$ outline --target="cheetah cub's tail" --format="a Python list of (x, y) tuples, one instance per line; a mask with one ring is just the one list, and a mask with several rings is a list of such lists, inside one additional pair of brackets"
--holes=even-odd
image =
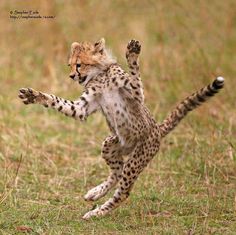
[(224, 78), (222, 77), (217, 77), (213, 82), (213, 83), (208, 85), (184, 99), (181, 103), (176, 106), (175, 108), (168, 116), (163, 122), (163, 123), (159, 125), (162, 137), (166, 136), (170, 131), (174, 129), (177, 125), (187, 114), (189, 112), (196, 108), (211, 97), (215, 95), (219, 90), (223, 88), (224, 84)]

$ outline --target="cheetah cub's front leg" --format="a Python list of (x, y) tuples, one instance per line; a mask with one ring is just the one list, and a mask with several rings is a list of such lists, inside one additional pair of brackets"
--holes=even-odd
[(132, 87), (133, 90), (137, 91), (137, 92), (139, 95), (139, 99), (143, 104), (144, 100), (144, 96), (143, 87), (140, 75), (139, 65), (139, 61), (138, 58), (140, 54), (141, 50), (141, 46), (140, 42), (135, 40), (131, 40), (128, 44), (127, 46), (126, 55), (127, 63), (130, 70), (130, 76)]
[[(61, 113), (65, 115), (76, 119), (85, 120), (88, 115), (92, 112), (95, 110), (89, 106), (92, 101), (90, 96), (86, 94), (83, 94), (78, 100), (74, 101), (66, 100), (62, 98), (58, 97), (54, 95), (41, 92), (35, 90), (31, 88), (21, 88), (19, 91), (19, 98), (22, 99), (23, 103), (27, 105), (30, 104), (39, 104), (45, 106), (45, 107), (54, 109)], [(93, 95), (91, 92), (91, 96), (93, 97)]]
[(132, 76), (137, 75), (139, 78), (140, 76), (138, 61), (138, 57), (141, 51), (141, 46), (139, 42), (133, 39), (133, 40), (130, 41), (127, 46), (126, 55), (127, 62), (130, 70), (130, 75)]

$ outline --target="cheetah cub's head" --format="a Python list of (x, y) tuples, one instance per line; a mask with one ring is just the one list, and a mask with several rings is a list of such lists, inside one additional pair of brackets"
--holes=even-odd
[(114, 58), (112, 58), (111, 54), (106, 50), (105, 45), (105, 41), (103, 38), (101, 39), (95, 43), (85, 42), (80, 43), (76, 42), (73, 42), (71, 46), (71, 50), (68, 64), (71, 68), (70, 78), (71, 78), (76, 81), (83, 85), (86, 85), (88, 81), (100, 73), (104, 71), (112, 64), (116, 62)]

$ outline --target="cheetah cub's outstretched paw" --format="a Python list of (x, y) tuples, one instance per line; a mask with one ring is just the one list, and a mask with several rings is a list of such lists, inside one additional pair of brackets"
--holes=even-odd
[(19, 95), (18, 95), (21, 100), (22, 98), (23, 103), (27, 105), (30, 104), (36, 103), (40, 103), (44, 104), (47, 100), (47, 97), (43, 94), (40, 92), (33, 90), (35, 89), (29, 88), (21, 88), (19, 91)]
[(127, 46), (126, 57), (129, 57), (132, 53), (134, 57), (134, 54), (136, 54), (136, 56), (140, 54), (141, 50), (141, 45), (139, 41), (132, 39), (128, 44)]

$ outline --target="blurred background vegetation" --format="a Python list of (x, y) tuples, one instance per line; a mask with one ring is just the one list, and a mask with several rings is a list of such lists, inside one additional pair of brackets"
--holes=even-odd
[[(14, 0), (2, 0), (0, 4), (1, 13), (0, 42), (0, 212), (0, 233), (5, 234), (15, 234), (26, 231), (36, 234), (141, 234), (234, 234), (236, 230), (235, 212), (236, 208), (235, 194), (236, 174), (235, 157), (236, 139), (236, 82), (235, 78), (236, 52), (236, 3), (232, 0), (195, 1), (159, 0), (137, 1), (117, 0), (112, 1), (58, 0), (47, 1), (31, 0), (22, 1)], [(146, 103), (157, 120), (161, 121), (174, 106), (178, 102), (189, 94), (207, 84), (220, 75), (225, 77), (225, 89), (210, 101), (192, 113), (164, 140), (159, 154), (146, 169), (135, 186), (130, 199), (108, 217), (88, 222), (81, 221), (81, 215), (93, 206), (83, 202), (82, 195), (89, 189), (103, 180), (109, 172), (100, 156), (100, 144), (108, 133), (108, 128), (101, 114), (92, 115), (86, 123), (80, 123), (38, 106), (24, 106), (17, 97), (18, 89), (22, 87), (30, 87), (70, 99), (77, 99), (82, 89), (68, 78), (67, 60), (70, 46), (73, 41), (96, 41), (102, 37), (106, 38), (107, 47), (111, 48), (119, 63), (126, 68), (125, 49), (129, 40), (135, 38), (142, 43), (142, 53), (140, 59), (140, 67), (145, 90)], [(54, 19), (10, 19), (10, 11), (37, 10), (40, 15), (53, 15)]]

